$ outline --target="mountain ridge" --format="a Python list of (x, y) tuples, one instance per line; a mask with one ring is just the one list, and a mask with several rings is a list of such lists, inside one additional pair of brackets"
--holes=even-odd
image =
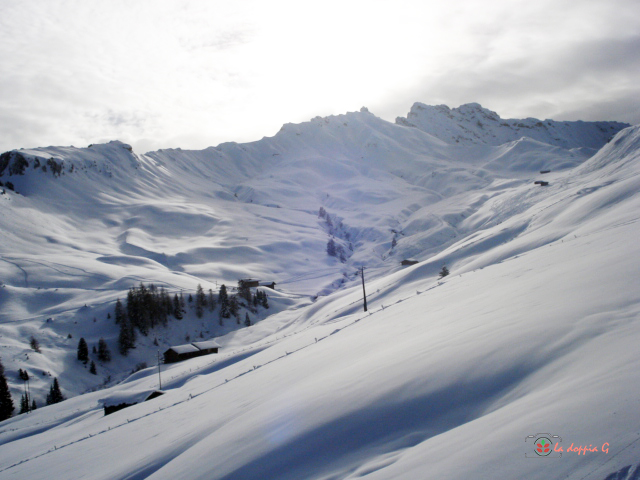
[(497, 113), (483, 107), (477, 103), (464, 104), (452, 109), (445, 105), (430, 106), (416, 101), (407, 116), (395, 119), (397, 124), (416, 128), (431, 134), (448, 143), (467, 145), (476, 144), (498, 145), (528, 137), (555, 146), (566, 148), (576, 148), (583, 147), (598, 149), (621, 130), (631, 125), (625, 123), (612, 121), (600, 121), (596, 122), (541, 120), (533, 118), (519, 119), (502, 119)]

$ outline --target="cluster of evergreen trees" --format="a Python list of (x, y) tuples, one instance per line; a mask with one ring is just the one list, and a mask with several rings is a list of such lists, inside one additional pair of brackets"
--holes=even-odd
[(35, 399), (31, 399), (29, 384), (30, 376), (26, 370), (19, 369), (18, 373), (19, 377), (24, 383), (24, 393), (21, 397), (19, 414), (27, 413), (31, 410), (36, 410), (37, 406)]
[[(8, 385), (4, 367), (0, 358), (0, 421), (10, 418), (15, 410), (15, 406)], [(30, 376), (26, 370), (19, 369), (18, 376), (25, 384), (25, 388), (24, 393), (21, 397), (19, 414), (26, 413), (37, 408), (36, 400), (31, 398), (29, 383)], [(55, 377), (48, 394), (46, 398), (46, 404), (49, 405), (63, 401), (65, 398), (61, 391), (58, 380)]]
[(49, 405), (61, 402), (66, 399), (61, 392), (57, 377), (54, 380), (47, 395), (46, 400), (46, 404)]
[[(180, 318), (184, 308), (184, 299), (180, 300), (176, 294), (172, 300), (163, 287), (159, 289), (152, 283), (147, 288), (142, 282), (138, 288), (133, 287), (128, 291), (126, 308), (127, 318), (134, 328), (137, 328), (145, 337), (151, 329), (158, 325), (167, 326), (169, 315), (174, 315), (178, 312), (176, 318)], [(116, 313), (116, 322), (118, 322), (117, 311)]]
[[(154, 284), (146, 286), (141, 282), (139, 287), (133, 287), (128, 290), (125, 307), (118, 298), (115, 308), (115, 321), (120, 327), (118, 342), (120, 353), (126, 356), (129, 350), (135, 347), (136, 329), (144, 336), (148, 335), (149, 331), (158, 325), (167, 326), (170, 316), (181, 320), (185, 311), (185, 302), (182, 294), (171, 297), (162, 286), (159, 290)], [(99, 351), (99, 359), (103, 360)]]
[(328, 255), (338, 258), (343, 264), (347, 260), (345, 251), (343, 247), (335, 242), (333, 238), (330, 238), (327, 244), (326, 250)]
[[(108, 362), (111, 358), (111, 354), (106, 342), (103, 338), (100, 338), (97, 351), (94, 346), (94, 351), (97, 355), (99, 360), (103, 362)], [(84, 338), (80, 338), (77, 349), (77, 359), (86, 365), (89, 361), (89, 351), (87, 343)], [(89, 368), (90, 373), (96, 375), (97, 373), (95, 362), (91, 359), (90, 370)]]
[[(199, 283), (196, 288), (195, 297), (189, 294), (186, 303), (182, 293), (171, 296), (162, 287), (158, 288), (152, 284), (146, 286), (142, 283), (137, 287), (132, 287), (128, 292), (125, 306), (118, 298), (115, 308), (115, 321), (120, 327), (118, 342), (119, 352), (126, 356), (129, 350), (135, 347), (136, 331), (145, 336), (156, 326), (167, 326), (169, 319), (174, 318), (178, 320), (182, 319), (187, 310), (187, 302), (194, 311), (197, 317), (201, 319), (207, 309), (212, 314), (219, 306), (219, 322), (222, 326), (224, 319), (235, 317), (240, 325), (240, 308), (245, 307), (256, 313), (258, 306), (269, 308), (266, 292), (258, 291), (254, 294), (246, 283), (241, 280), (238, 284), (238, 294), (230, 295), (225, 284), (221, 285), (217, 297), (210, 288), (206, 293)], [(245, 325), (251, 325), (250, 319), (246, 313), (245, 318)]]
[[(218, 303), (220, 307), (219, 317), (220, 325), (223, 325), (223, 319), (232, 317), (236, 318), (237, 323), (240, 324), (240, 308), (244, 308), (248, 309), (253, 313), (257, 313), (257, 307), (269, 308), (268, 299), (267, 294), (260, 290), (258, 290), (253, 294), (248, 282), (244, 280), (239, 280), (237, 288), (237, 293), (234, 295), (228, 295), (226, 284), (221, 286), (218, 299)], [(247, 312), (245, 315), (245, 326), (251, 326), (251, 321)]]
[[(335, 227), (330, 214), (322, 207), (320, 207), (318, 217), (324, 219), (327, 226), (328, 232), (331, 237), (327, 243), (326, 250), (328, 255), (338, 258), (344, 264), (353, 251), (353, 246), (351, 242), (351, 238), (349, 232), (345, 231), (345, 227), (341, 220)], [(334, 238), (339, 238), (347, 242), (348, 242), (348, 251), (340, 244), (335, 241)]]

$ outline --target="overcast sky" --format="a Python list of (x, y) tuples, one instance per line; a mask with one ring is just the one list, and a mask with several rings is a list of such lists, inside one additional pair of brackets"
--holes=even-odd
[(640, 124), (640, 0), (338, 0), (307, 1), (303, 0), (0, 0), (0, 152), (15, 148), (55, 145), (85, 145), (117, 139), (130, 143), (138, 153), (167, 147), (202, 148), (228, 141), (246, 142), (274, 135), (285, 122), (298, 123), (319, 115), (341, 114), (365, 106), (376, 115), (393, 122), (396, 116), (405, 116), (414, 102), (454, 106), (475, 101), (507, 118), (551, 118), (559, 120), (616, 120)]

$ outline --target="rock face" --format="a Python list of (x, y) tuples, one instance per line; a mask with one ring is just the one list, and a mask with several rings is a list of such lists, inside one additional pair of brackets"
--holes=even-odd
[(462, 145), (484, 144), (497, 146), (526, 137), (552, 145), (564, 148), (585, 148), (599, 149), (619, 131), (630, 125), (618, 122), (595, 122), (540, 120), (532, 118), (522, 119), (502, 119), (497, 113), (487, 109), (476, 103), (467, 104), (451, 109), (445, 105), (431, 106), (415, 102), (406, 118), (398, 117), (395, 122), (400, 125), (414, 127), (432, 135), (447, 143)]

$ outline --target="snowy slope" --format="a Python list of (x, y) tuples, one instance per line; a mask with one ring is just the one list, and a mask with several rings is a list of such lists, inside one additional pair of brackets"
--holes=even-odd
[[(79, 333), (114, 337), (116, 329), (105, 320), (107, 307), (129, 285), (144, 280), (192, 291), (197, 282), (235, 282), (241, 275), (271, 278), (282, 284), (273, 298), (281, 311), (246, 329), (209, 330), (223, 346), (221, 354), (164, 367), (163, 396), (103, 418), (100, 401), (157, 388), (157, 372), (147, 368), (113, 388), (80, 396), (0, 423), (0, 478), (333, 478), (602, 478), (638, 461), (638, 356), (640, 293), (633, 282), (638, 271), (639, 127), (627, 128), (588, 161), (582, 152), (527, 139), (496, 146), (451, 146), (416, 128), (389, 124), (364, 111), (285, 127), (275, 137), (244, 145), (228, 144), (198, 152), (167, 150), (138, 156), (118, 142), (86, 149), (41, 149), (22, 152), (31, 163), (36, 157), (65, 159), (65, 174), (55, 178), (30, 164), (27, 175), (10, 177), (20, 195), (8, 191), (2, 198), (2, 360), (8, 370), (41, 361), (75, 388), (82, 386), (65, 346), (74, 350)], [(526, 436), (545, 432), (563, 437), (563, 446), (610, 443), (610, 453), (566, 454), (561, 459), (526, 459)], [(317, 215), (320, 205), (331, 215), (336, 242), (355, 247), (344, 263), (323, 253), (330, 227)], [(367, 265), (368, 314), (361, 312), (361, 287), (353, 272), (360, 265)], [(25, 339), (34, 331), (42, 337), (43, 352), (24, 360)], [(400, 260), (411, 257), (423, 262), (401, 269)], [(453, 272), (443, 280), (436, 278), (443, 263)], [(165, 333), (166, 342), (184, 335), (184, 331)], [(546, 188), (532, 184), (540, 177), (551, 182)], [(543, 178), (536, 172), (542, 168), (553, 170)]]

